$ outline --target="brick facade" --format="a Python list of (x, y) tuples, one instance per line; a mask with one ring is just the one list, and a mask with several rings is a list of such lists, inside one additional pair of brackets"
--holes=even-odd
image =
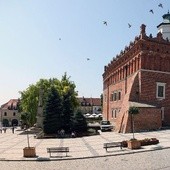
[(131, 132), (131, 118), (128, 113), (129, 107), (131, 106), (135, 106), (139, 108), (139, 114), (135, 116), (135, 131), (141, 131), (158, 129), (164, 126), (170, 126), (170, 43), (168, 39), (164, 39), (161, 33), (159, 32), (156, 37), (148, 36), (146, 35), (145, 28), (146, 26), (142, 23), (141, 28), (140, 35), (135, 38), (134, 42), (130, 42), (129, 46), (125, 47), (126, 48), (119, 53), (104, 69), (103, 78), (103, 115), (104, 119), (109, 120), (115, 126), (115, 130), (122, 133)]

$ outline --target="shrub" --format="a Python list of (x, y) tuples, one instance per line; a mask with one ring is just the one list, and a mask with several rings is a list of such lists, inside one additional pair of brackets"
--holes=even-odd
[[(159, 143), (159, 140), (155, 138), (147, 138), (140, 140), (141, 144), (141, 146), (154, 145)], [(123, 140), (125, 141), (122, 141), (122, 147), (127, 147), (127, 140)]]

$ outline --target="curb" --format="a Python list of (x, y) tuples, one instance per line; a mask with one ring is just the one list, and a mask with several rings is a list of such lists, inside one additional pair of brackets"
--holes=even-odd
[(82, 157), (66, 158), (62, 158), (52, 159), (45, 157), (39, 157), (35, 159), (36, 158), (17, 159), (10, 159), (0, 158), (0, 162), (3, 161), (17, 161), (15, 162), (19, 161), (17, 162), (22, 161), (34, 161), (41, 162), (45, 161), (43, 162), (48, 161), (62, 161), (71, 160), (69, 161), (73, 160), (88, 159), (99, 158), (106, 157), (110, 157), (124, 155), (133, 154), (147, 152), (157, 151), (159, 150), (170, 149), (170, 147), (165, 147), (161, 148), (161, 147), (159, 148), (152, 149), (140, 150), (141, 151), (137, 150), (135, 150), (137, 151), (133, 150), (129, 152), (123, 153), (119, 153), (107, 155), (92, 156)]

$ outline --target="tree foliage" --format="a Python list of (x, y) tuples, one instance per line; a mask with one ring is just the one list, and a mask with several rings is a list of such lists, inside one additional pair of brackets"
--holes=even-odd
[[(63, 79), (59, 80), (55, 78), (51, 79), (40, 79), (35, 85), (31, 85), (25, 90), (19, 93), (21, 94), (20, 107), (21, 112), (25, 112), (29, 114), (30, 115), (29, 124), (32, 125), (36, 123), (36, 118), (38, 105), (38, 101), (40, 88), (43, 88), (43, 93), (44, 91), (43, 98), (43, 102), (44, 104), (48, 109), (47, 105), (52, 104), (56, 107), (55, 102), (56, 101), (52, 102), (49, 98), (49, 95), (53, 95), (51, 93), (52, 88), (54, 93), (54, 89), (56, 89), (58, 94), (60, 97), (62, 104), (62, 110), (61, 114), (62, 120), (61, 119), (62, 128), (69, 131), (72, 125), (72, 122), (74, 118), (73, 116), (76, 109), (78, 105), (78, 102), (76, 96), (77, 96), (77, 92), (75, 90), (76, 86), (75, 86), (74, 82), (70, 81), (70, 77), (68, 77), (66, 73), (62, 76), (62, 78)], [(50, 112), (51, 114), (53, 113), (54, 115), (54, 112)]]
[(133, 136), (133, 139), (135, 139), (134, 134), (135, 130), (134, 121), (134, 115), (138, 114), (139, 112), (139, 111), (138, 107), (132, 106), (131, 106), (128, 111), (128, 112), (131, 116), (131, 124)]
[(22, 126), (25, 125), (26, 125), (27, 128), (29, 126), (30, 118), (30, 114), (26, 112), (24, 112), (21, 114)]
[(130, 113), (128, 114), (133, 114), (134, 115), (139, 113), (139, 109), (136, 107), (132, 106), (130, 107), (128, 112)]
[(87, 130), (87, 124), (86, 119), (80, 110), (78, 110), (75, 114), (73, 127), (73, 131), (76, 131), (76, 133), (86, 132)]
[[(25, 91), (21, 92), (19, 93), (21, 93), (20, 108), (21, 112), (25, 112), (29, 114), (29, 124), (32, 125), (34, 124), (36, 120), (36, 116), (35, 116), (37, 111), (38, 101), (38, 87), (35, 85), (30, 85)], [(22, 120), (22, 117), (21, 118)]]
[(51, 87), (48, 91), (44, 108), (44, 116), (43, 129), (46, 134), (56, 134), (58, 130), (60, 130), (62, 127), (62, 100), (60, 95), (57, 89), (53, 87)]
[(73, 118), (75, 110), (75, 109), (78, 105), (77, 98), (76, 99), (77, 93), (75, 91), (75, 87), (76, 87), (74, 83), (70, 81), (69, 82), (69, 77), (68, 79), (66, 74), (62, 77), (61, 82), (61, 88), (63, 100), (63, 120), (62, 118), (63, 125), (63, 130), (64, 128), (66, 132), (71, 130), (72, 123), (74, 118)]

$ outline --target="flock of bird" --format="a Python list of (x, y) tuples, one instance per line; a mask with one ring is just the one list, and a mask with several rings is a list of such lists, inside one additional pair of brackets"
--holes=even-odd
[[(158, 6), (158, 7), (163, 8), (163, 5), (160, 3)], [(151, 8), (149, 12), (152, 12), (150, 13), (154, 14), (153, 8), (152, 10)]]
[[(103, 24), (107, 26), (108, 25), (107, 21), (103, 21)], [(163, 8), (163, 6), (161, 2), (158, 6), (158, 7)], [(153, 9), (150, 9), (149, 12), (153, 14), (154, 14), (154, 13)], [(131, 28), (132, 25), (129, 23), (128, 24), (128, 28)]]
[[(108, 22), (107, 21), (103, 21), (103, 24), (106, 26), (108, 26)], [(163, 6), (161, 2), (158, 6), (158, 7), (163, 8)], [(153, 14), (154, 14), (154, 13), (153, 9), (150, 9), (149, 12)], [(129, 22), (128, 24), (128, 28), (131, 28), (132, 26)], [(89, 59), (91, 58), (86, 58), (87, 61), (91, 60)], [(61, 40), (61, 38), (58, 39)]]
[[(103, 21), (103, 24), (106, 26), (108, 26), (108, 22), (107, 21)], [(161, 2), (160, 4), (159, 2), (158, 7), (163, 8), (163, 6)], [(149, 12), (153, 14), (154, 14), (154, 13), (153, 9), (150, 9)], [(128, 28), (131, 28), (132, 26), (129, 22), (128, 24)], [(89, 58), (87, 58), (87, 61), (91, 59)]]

